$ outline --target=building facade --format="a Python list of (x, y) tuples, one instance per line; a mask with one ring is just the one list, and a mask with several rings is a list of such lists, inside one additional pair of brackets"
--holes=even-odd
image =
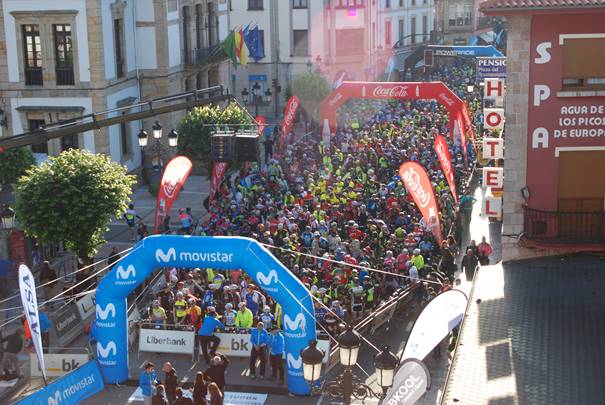
[(379, 22), (379, 43), (386, 49), (395, 47), (399, 48), (412, 46), (417, 44), (429, 42), (434, 29), (435, 7), (433, 0), (380, 0)]
[[(0, 85), (2, 92), (0, 107), (5, 112), (6, 124), (0, 130), (3, 137), (30, 131), (51, 123), (92, 113), (123, 107), (161, 96), (222, 83), (221, 74), (227, 76), (227, 65), (204, 63), (202, 56), (207, 49), (219, 43), (222, 23), (224, 37), (227, 30), (227, 5), (226, 1), (188, 0), (60, 0), (51, 2), (42, 0), (1, 0), (0, 5)], [(98, 153), (105, 153), (134, 172), (141, 164), (141, 152), (135, 137), (141, 128), (150, 129), (156, 119), (167, 129), (174, 128), (184, 112), (175, 112), (143, 121), (132, 122), (53, 140), (31, 147), (38, 158), (43, 159), (49, 155), (55, 155), (68, 148), (82, 148)]]
[(531, 0), (518, 3), (505, 0), (489, 0), (481, 6), (486, 15), (506, 15), (509, 29), (508, 43), (504, 178), (503, 221), (503, 260), (509, 260), (576, 251), (605, 251), (605, 29), (605, 2), (598, 0), (591, 2), (589, 6), (579, 1), (550, 5)]
[[(271, 89), (273, 96), (271, 103), (261, 102), (258, 112), (275, 118), (282, 112), (285, 102), (283, 94), (286, 85), (296, 74), (309, 71), (320, 71), (330, 82), (338, 72), (345, 70), (350, 79), (362, 80), (372, 77), (378, 70), (375, 66), (379, 44), (378, 35), (379, 27), (377, 2), (369, 0), (230, 0), (229, 29), (234, 30), (258, 25), (264, 50), (264, 57), (255, 63), (249, 56), (247, 67), (239, 66), (231, 71), (231, 86), (235, 95), (240, 97), (245, 88), (248, 93), (258, 83), (259, 93), (264, 94), (267, 89)], [(282, 93), (277, 95), (273, 80), (282, 87)]]

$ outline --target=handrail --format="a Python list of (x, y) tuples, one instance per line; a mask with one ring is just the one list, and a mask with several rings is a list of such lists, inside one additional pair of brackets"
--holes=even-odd
[(553, 244), (594, 244), (605, 243), (605, 211), (584, 212), (576, 211), (550, 211), (535, 209), (524, 205), (524, 234), (527, 239), (539, 242), (545, 242)]

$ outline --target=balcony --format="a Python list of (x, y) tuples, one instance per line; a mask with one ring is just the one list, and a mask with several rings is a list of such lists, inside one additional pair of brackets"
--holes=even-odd
[(25, 79), (25, 84), (28, 85), (43, 85), (43, 75), (42, 68), (31, 68), (27, 67), (24, 69)]
[(524, 230), (526, 238), (531, 241), (553, 245), (596, 245), (605, 244), (605, 211), (587, 212), (555, 212), (538, 210), (527, 207), (524, 207)]
[(205, 48), (193, 50), (189, 51), (188, 57), (185, 64), (199, 66), (208, 65), (221, 62), (228, 59), (228, 57), (225, 53), (220, 46), (220, 44), (216, 44)]

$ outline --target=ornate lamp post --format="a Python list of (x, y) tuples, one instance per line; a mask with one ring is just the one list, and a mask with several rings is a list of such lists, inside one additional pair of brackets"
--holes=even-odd
[(345, 405), (349, 405), (352, 398), (363, 401), (368, 398), (384, 399), (387, 391), (392, 385), (395, 370), (398, 364), (398, 357), (391, 352), (388, 346), (384, 346), (383, 350), (374, 358), (374, 364), (376, 368), (378, 382), (383, 392), (376, 392), (370, 387), (353, 374), (352, 370), (357, 362), (361, 341), (360, 335), (349, 326), (338, 338), (340, 362), (345, 368), (343, 372), (332, 380), (325, 380), (319, 388), (316, 384), (320, 377), (323, 354), (316, 346), (316, 342), (312, 341), (301, 353), (301, 357), (303, 364), (303, 376), (310, 385), (312, 394), (326, 394), (332, 399), (343, 398)]
[(148, 149), (148, 152), (154, 157), (152, 161), (152, 168), (157, 172), (162, 170), (163, 164), (163, 156), (167, 154), (170, 150), (178, 145), (178, 134), (173, 128), (168, 135), (168, 143), (169, 147), (166, 147), (161, 141), (163, 134), (163, 129), (160, 123), (157, 120), (152, 127), (153, 143), (149, 144), (149, 133), (143, 129), (140, 130), (137, 136), (139, 146), (141, 147), (143, 154), (143, 160), (145, 155), (145, 149)]
[(0, 210), (0, 221), (2, 225), (2, 230), (10, 232), (16, 227), (16, 223), (15, 212), (8, 204), (4, 204), (1, 212)]

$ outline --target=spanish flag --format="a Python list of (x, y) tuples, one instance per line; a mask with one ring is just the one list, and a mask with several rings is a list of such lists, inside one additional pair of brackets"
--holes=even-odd
[(245, 43), (244, 38), (243, 30), (241, 29), (235, 33), (235, 48), (236, 54), (239, 60), (241, 65), (247, 66), (247, 56), (249, 52)]

